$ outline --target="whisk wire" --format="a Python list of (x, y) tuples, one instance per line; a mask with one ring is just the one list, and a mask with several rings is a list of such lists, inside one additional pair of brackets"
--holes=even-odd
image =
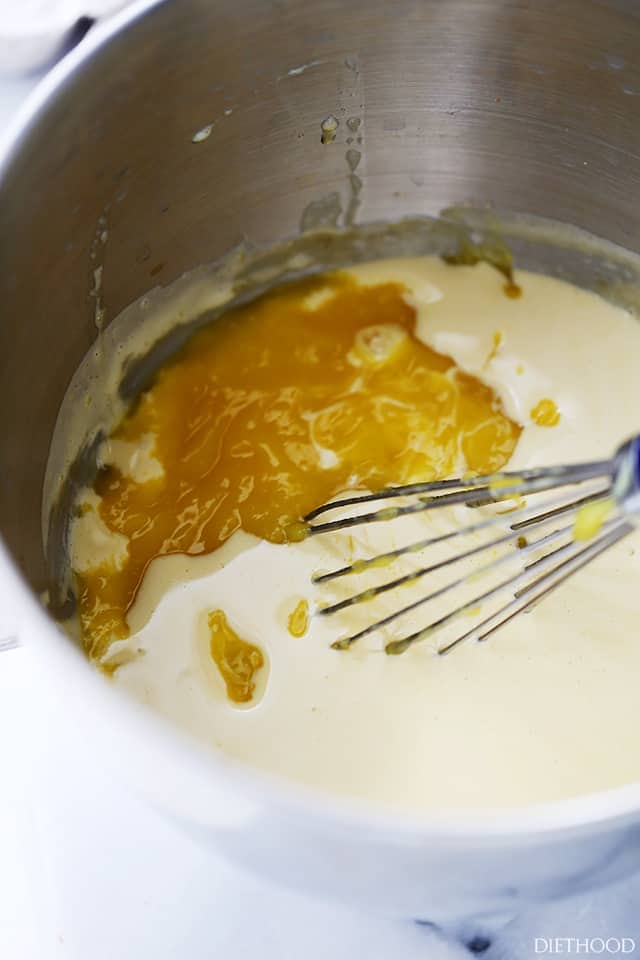
[[(505, 554), (471, 573), (450, 582), (379, 620), (372, 623), (355, 634), (337, 641), (334, 645), (336, 649), (345, 649), (357, 640), (391, 623), (398, 618), (422, 605), (440, 598), (452, 590), (463, 586), (476, 579), (493, 571), (506, 563), (514, 560), (517, 554)], [(552, 532), (526, 546), (522, 552), (531, 551), (553, 541), (570, 532), (571, 528), (567, 527)], [(361, 602), (368, 599), (365, 592), (331, 608), (320, 609), (318, 612), (326, 615), (334, 612), (353, 602)], [(461, 608), (462, 612), (479, 604), (485, 597), (475, 597)], [(445, 565), (441, 563), (421, 570), (419, 574), (428, 573)], [(400, 584), (397, 582), (385, 585), (388, 590)], [(484, 548), (479, 549), (467, 552), (466, 558)], [(455, 562), (464, 556), (460, 555), (451, 558), (450, 562)], [(511, 539), (511, 537), (501, 538), (501, 542)], [(502, 585), (510, 583), (513, 578)]]
[[(466, 632), (438, 648), (437, 653), (444, 656), (460, 644), (473, 637), (479, 642), (485, 641), (498, 630), (514, 619), (518, 614), (526, 612), (568, 579), (605, 551), (631, 533), (634, 528), (630, 523), (624, 523), (607, 535), (599, 537), (569, 560), (560, 564), (543, 576), (515, 593), (514, 598), (494, 613)], [(545, 584), (542, 590), (534, 589)]]
[(519, 471), (509, 471), (496, 473), (492, 475), (474, 476), (393, 486), (374, 492), (355, 495), (327, 502), (307, 514), (304, 519), (307, 524), (324, 513), (337, 509), (364, 503), (413, 495), (439, 493), (445, 490), (481, 488), (489, 488), (492, 484), (513, 480), (515, 486), (541, 479), (556, 478), (558, 487), (600, 476), (611, 476), (613, 460), (602, 460), (577, 464), (561, 465), (550, 468), (530, 468)]
[[(361, 592), (331, 605), (319, 608), (318, 613), (326, 616), (351, 606), (368, 600), (403, 585), (419, 580), (425, 576), (492, 549), (517, 540), (519, 535), (513, 531), (430, 565), (422, 567), (370, 589)], [(491, 570), (509, 560), (514, 560), (515, 554), (505, 554), (469, 575), (453, 581), (444, 588), (424, 598), (423, 603), (457, 586), (464, 584), (471, 578), (475, 578), (483, 573)], [(556, 531), (523, 548), (523, 552), (566, 533), (571, 531), (572, 526)], [(395, 616), (402, 615), (400, 610)]]
[[(500, 514), (437, 536), (421, 540), (367, 559), (360, 559), (335, 570), (314, 574), (311, 581), (315, 584), (325, 583), (352, 574), (361, 573), (373, 567), (381, 567), (402, 556), (421, 551), (425, 549), (460, 537), (475, 534), (499, 526), (504, 527), (504, 517)], [(523, 510), (519, 515), (520, 519), (510, 524), (510, 530), (517, 532), (531, 525), (541, 523), (564, 514), (608, 495), (611, 487), (605, 487), (577, 499), (556, 503), (541, 514), (538, 505)], [(332, 608), (324, 607), (322, 611), (327, 612)]]
[[(403, 652), (410, 646), (427, 638), (465, 614), (497, 596), (506, 590), (511, 590), (520, 583), (525, 584), (531, 572), (530, 567), (502, 582), (448, 613), (407, 637), (387, 643), (384, 650), (389, 654), (398, 654)], [(559, 547), (535, 563), (538, 569), (546, 571), (539, 582), (546, 580), (551, 573), (566, 565), (565, 557), (571, 559), (573, 550), (575, 556), (589, 552), (589, 556), (585, 559), (585, 563), (591, 559), (591, 551), (604, 540), (609, 540), (601, 535), (595, 542), (587, 547), (582, 547), (576, 555), (576, 542), (574, 541)], [(613, 524), (620, 526), (626, 522), (619, 517), (606, 524), (607, 529)], [(602, 546), (603, 550), (608, 548), (616, 540), (614, 539)], [(553, 565), (553, 560), (562, 560), (561, 564)], [(524, 590), (520, 592), (520, 598), (525, 592)], [(548, 566), (552, 569), (547, 572)]]
[[(372, 557), (353, 561), (335, 570), (316, 574), (313, 578), (316, 585), (388, 564), (401, 557), (474, 534), (489, 532), (489, 539), (342, 599), (319, 608), (317, 614), (328, 616), (419, 580), (490, 550), (505, 550), (479, 567), (454, 578), (332, 644), (335, 649), (345, 650), (363, 637), (380, 630), (422, 606), (471, 585), (478, 578), (490, 576), (502, 566), (533, 553), (536, 558), (520, 567), (516, 573), (489, 586), (406, 636), (388, 641), (384, 649), (389, 654), (398, 654), (467, 615), (475, 617), (480, 607), (487, 604), (494, 608), (489, 615), (437, 649), (438, 654), (446, 654), (467, 639), (485, 640), (520, 613), (530, 609), (583, 567), (632, 532), (640, 512), (640, 434), (623, 444), (611, 459), (576, 464), (398, 486), (372, 493), (354, 495), (327, 503), (304, 517), (308, 533), (314, 535), (386, 520), (443, 507), (479, 507), (514, 499), (516, 515), (509, 523), (501, 513)], [(417, 501), (318, 522), (317, 518), (337, 509), (409, 496), (417, 497)], [(579, 491), (533, 505), (526, 502), (531, 495), (586, 483), (590, 485)], [(573, 515), (570, 522), (533, 539), (530, 534), (554, 519)], [(511, 596), (496, 610), (494, 601), (506, 592)], [(538, 554), (553, 544), (553, 549)]]
[[(542, 492), (600, 477), (611, 475), (612, 461), (597, 461), (589, 463), (559, 467), (549, 470), (530, 470), (519, 473), (498, 474), (488, 477), (455, 480), (395, 487), (374, 493), (330, 502), (306, 515), (304, 519), (308, 534), (315, 535), (378, 521), (394, 520), (401, 516), (427, 511), (445, 506), (474, 503), (480, 505), (495, 503), (518, 496)], [(322, 513), (358, 503), (371, 502), (382, 499), (402, 497), (414, 493), (416, 487), (420, 487), (420, 496), (417, 502), (319, 523), (310, 522)], [(433, 492), (445, 489), (441, 484), (448, 484), (453, 492), (432, 496)]]

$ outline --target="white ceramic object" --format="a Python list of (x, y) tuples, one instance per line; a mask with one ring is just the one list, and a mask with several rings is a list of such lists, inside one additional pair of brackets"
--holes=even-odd
[(62, 51), (66, 39), (76, 23), (83, 18), (97, 19), (110, 15), (125, 6), (129, 0), (41, 0), (0, 0), (0, 74), (27, 73), (45, 68)]

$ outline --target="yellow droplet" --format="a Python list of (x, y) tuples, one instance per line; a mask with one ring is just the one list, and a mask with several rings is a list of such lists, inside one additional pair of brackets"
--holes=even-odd
[(210, 649), (211, 655), (225, 682), (227, 695), (230, 700), (239, 703), (249, 702), (253, 697), (255, 689), (254, 675), (264, 664), (264, 656), (259, 648), (239, 637), (228, 623), (225, 613), (219, 609), (208, 612), (208, 624), (210, 632)]
[(321, 144), (330, 144), (335, 140), (337, 131), (339, 125), (339, 121), (335, 116), (331, 115), (323, 120), (321, 124)]
[(465, 608), (464, 614), (471, 617), (476, 616), (481, 612), (481, 605), (476, 605)]
[(351, 573), (358, 573), (358, 574), (370, 569), (376, 569), (385, 567), (391, 564), (395, 559), (395, 557), (388, 555), (381, 555), (370, 559), (361, 559), (353, 561), (351, 565)]
[(288, 618), (288, 630), (291, 635), (295, 637), (300, 637), (304, 636), (308, 629), (309, 619), (309, 605), (307, 599), (301, 599), (290, 614)]
[(287, 525), (285, 532), (287, 542), (301, 542), (308, 536), (309, 528), (307, 524), (301, 521), (294, 521)]
[(558, 424), (560, 417), (560, 413), (555, 402), (549, 398), (543, 398), (531, 409), (530, 414), (532, 420), (539, 426), (552, 427)]
[(505, 294), (511, 299), (519, 299), (522, 295), (522, 288), (516, 283), (511, 279), (504, 284), (503, 289)]
[(604, 521), (614, 506), (614, 501), (610, 498), (604, 498), (604, 499), (585, 504), (578, 510), (575, 520), (573, 534), (575, 539), (580, 541), (592, 539), (600, 530)]
[(490, 481), (489, 486), (490, 491), (498, 491), (504, 489), (508, 489), (519, 486), (523, 483), (523, 478), (516, 476), (505, 476), (497, 475)]
[(397, 518), (401, 514), (398, 508), (389, 507), (378, 511), (377, 518), (382, 521), (385, 520), (392, 520)]
[(484, 365), (488, 365), (497, 355), (505, 337), (501, 331), (494, 331), (492, 346)]

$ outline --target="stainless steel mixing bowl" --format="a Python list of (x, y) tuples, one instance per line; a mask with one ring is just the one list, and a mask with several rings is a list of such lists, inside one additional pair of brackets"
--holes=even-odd
[[(297, 234), (302, 226), (386, 220), (472, 203), (564, 220), (638, 253), (640, 241), (640, 5), (631, 0), (299, 0), (177, 0), (141, 3), (92, 35), (45, 81), (5, 145), (0, 160), (0, 529), (9, 555), (25, 579), (15, 584), (29, 627), (60, 681), (74, 686), (79, 709), (90, 711), (95, 735), (121, 730), (128, 775), (137, 776), (169, 809), (244, 860), (284, 881), (406, 913), (433, 915), (502, 910), (626, 873), (638, 864), (639, 788), (486, 824), (401, 823), (358, 818), (349, 821), (280, 786), (267, 786), (231, 766), (205, 758), (183, 743), (169, 747), (170, 734), (107, 691), (28, 597), (46, 586), (40, 515), (44, 471), (56, 415), (71, 376), (103, 327), (151, 286), (170, 282), (198, 264), (214, 261), (239, 243), (265, 245)], [(155, 768), (139, 761), (143, 751), (159, 760)]]

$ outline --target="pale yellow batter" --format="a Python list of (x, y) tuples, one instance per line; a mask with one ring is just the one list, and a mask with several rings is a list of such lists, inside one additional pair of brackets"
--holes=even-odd
[[(238, 530), (219, 551), (198, 557), (169, 556), (152, 561), (128, 618), (131, 636), (112, 645), (107, 659), (121, 663), (112, 680), (201, 739), (254, 766), (327, 790), (358, 797), (368, 804), (410, 810), (521, 805), (556, 800), (629, 782), (640, 778), (640, 746), (636, 701), (640, 662), (639, 612), (640, 542), (634, 535), (604, 556), (528, 614), (517, 619), (485, 644), (467, 643), (445, 658), (436, 656), (434, 638), (395, 658), (383, 654), (384, 641), (407, 632), (406, 622), (368, 638), (345, 654), (330, 649), (330, 642), (370, 618), (370, 611), (344, 612), (335, 621), (311, 616), (305, 632), (304, 609), (360, 589), (366, 579), (312, 588), (311, 574), (429, 535), (468, 518), (459, 512), (445, 516), (423, 516), (287, 545), (266, 543)], [(594, 295), (550, 278), (518, 272), (523, 297), (505, 298), (502, 277), (489, 266), (451, 267), (434, 258), (367, 263), (350, 271), (361, 283), (402, 282), (417, 313), (417, 333), (424, 342), (498, 390), (508, 414), (524, 427), (510, 469), (607, 456), (640, 427), (640, 325), (631, 315)], [(265, 662), (256, 674), (256, 691), (248, 703), (232, 703), (210, 652), (209, 612), (223, 609), (234, 632), (261, 649)], [(99, 526), (91, 495), (74, 535), (75, 569), (90, 569), (92, 557), (126, 553), (126, 543)], [(103, 456), (124, 471), (151, 477), (158, 468), (151, 443), (137, 451), (113, 446)], [(412, 615), (413, 630), (433, 619), (425, 608)], [(386, 609), (408, 601), (409, 594), (385, 598)], [(406, 562), (406, 570), (420, 563), (419, 555)], [(539, 412), (543, 399), (554, 405)]]

